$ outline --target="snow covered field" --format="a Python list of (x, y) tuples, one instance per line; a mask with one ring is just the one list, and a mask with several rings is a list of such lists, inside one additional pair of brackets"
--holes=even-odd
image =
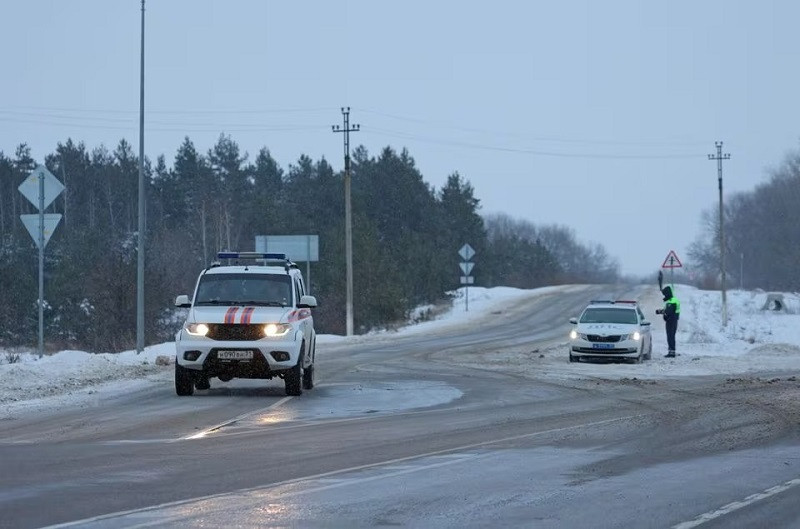
[[(784, 293), (785, 311), (762, 310), (768, 295), (762, 292), (732, 291), (728, 293), (729, 323), (724, 329), (721, 325), (719, 292), (709, 292), (679, 285), (675, 292), (683, 304), (677, 339), (678, 359), (664, 359), (665, 341), (663, 321), (653, 313), (662, 303), (656, 287), (640, 300), (646, 316), (653, 318), (654, 347), (653, 360), (639, 365), (608, 363), (567, 363), (567, 339), (538, 349), (492, 351), (446, 358), (467, 365), (482, 364), (498, 370), (509, 369), (533, 376), (559, 378), (601, 377), (616, 380), (635, 377), (645, 379), (700, 375), (755, 375), (761, 372), (800, 371), (800, 296)], [(174, 343), (165, 343), (149, 347), (139, 356), (132, 350), (115, 354), (94, 354), (76, 351), (64, 351), (38, 359), (34, 353), (22, 352), (16, 362), (8, 363), (9, 352), (0, 351), (0, 419), (15, 411), (88, 404), (157, 384), (170, 384), (173, 366), (157, 365), (157, 357), (174, 357)], [(454, 301), (452, 308), (431, 321), (424, 321), (401, 329), (348, 338), (337, 336), (319, 336), (319, 343), (332, 353), (343, 352), (348, 344), (386, 341), (402, 336), (442, 332), (475, 321), (512, 300), (577, 288), (571, 285), (529, 291), (503, 287), (490, 289), (470, 287), (469, 312), (465, 311), (463, 290)]]

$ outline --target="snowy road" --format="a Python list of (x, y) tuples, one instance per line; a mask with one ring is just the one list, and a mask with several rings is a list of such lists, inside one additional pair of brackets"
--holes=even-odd
[[(797, 453), (800, 389), (789, 373), (775, 371), (771, 376), (642, 378), (598, 376), (609, 369), (660, 369), (667, 365), (662, 358), (644, 366), (568, 364), (555, 358), (568, 328), (567, 321), (592, 297), (637, 295), (638, 291), (600, 287), (574, 287), (511, 301), (496, 317), (387, 339), (378, 337), (319, 346), (320, 386), (300, 397), (285, 398), (280, 384), (243, 381), (220, 384), (189, 399), (175, 398), (167, 372), (128, 394), (116, 393), (91, 405), (13, 416), (1, 422), (0, 527), (37, 527), (60, 523), (82, 527), (659, 527), (797, 527), (800, 463)], [(531, 361), (521, 366), (520, 351), (526, 351)], [(565, 369), (585, 369), (579, 377)]]

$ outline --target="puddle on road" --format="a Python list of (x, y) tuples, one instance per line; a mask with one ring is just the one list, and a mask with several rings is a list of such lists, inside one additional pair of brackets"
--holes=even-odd
[(460, 390), (443, 382), (433, 381), (397, 381), (365, 384), (361, 383), (340, 383), (320, 386), (309, 393), (310, 399), (296, 400), (292, 403), (298, 407), (295, 419), (341, 418), (369, 414), (388, 413), (435, 406), (445, 404), (460, 398), (463, 394)]
[(229, 433), (267, 426), (280, 427), (294, 427), (318, 421), (331, 420), (344, 420), (382, 415), (443, 405), (460, 398), (463, 394), (460, 390), (441, 381), (393, 381), (369, 383), (349, 382), (322, 384), (296, 398), (283, 398), (266, 408), (247, 413), (220, 424), (195, 433), (185, 439), (203, 438), (212, 433)]

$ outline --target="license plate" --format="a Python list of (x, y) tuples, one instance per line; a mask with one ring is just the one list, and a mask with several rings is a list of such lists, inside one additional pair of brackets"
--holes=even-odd
[(609, 349), (613, 348), (613, 344), (607, 343), (593, 343), (592, 346), (595, 349)]
[(217, 358), (221, 360), (251, 360), (253, 357), (253, 351), (249, 350), (221, 350), (217, 352)]

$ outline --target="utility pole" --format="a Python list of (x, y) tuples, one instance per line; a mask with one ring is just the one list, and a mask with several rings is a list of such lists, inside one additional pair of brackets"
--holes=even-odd
[(719, 201), (719, 242), (720, 260), (721, 282), (722, 308), (722, 323), (723, 327), (727, 326), (728, 317), (727, 310), (726, 287), (725, 251), (724, 240), (724, 220), (723, 197), (722, 168), (722, 161), (730, 159), (730, 153), (722, 154), (723, 141), (715, 142), (716, 150), (716, 155), (712, 154), (708, 155), (709, 160), (713, 160), (717, 161), (718, 175)]
[(342, 107), (341, 111), (343, 115), (343, 128), (333, 124), (332, 129), (334, 133), (342, 132), (344, 139), (344, 154), (345, 172), (344, 176), (345, 198), (345, 229), (346, 273), (346, 336), (353, 336), (353, 274), (352, 251), (352, 228), (351, 195), (350, 156), (349, 133), (360, 131), (360, 125), (357, 124), (350, 127), (349, 119), (350, 107)]
[(740, 290), (743, 290), (743, 271), (744, 253), (740, 253)]
[(144, 324), (144, 261), (146, 219), (145, 196), (146, 198), (144, 171), (144, 83), (145, 61), (144, 53), (145, 45), (145, 0), (141, 0), (141, 39), (140, 62), (140, 86), (139, 153), (138, 198), (138, 237), (137, 260), (137, 314), (136, 347), (137, 353), (141, 353), (144, 349), (145, 341)]

